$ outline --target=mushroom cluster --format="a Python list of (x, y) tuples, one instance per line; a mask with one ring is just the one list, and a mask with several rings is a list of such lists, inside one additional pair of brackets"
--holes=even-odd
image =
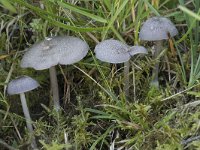
[(57, 75), (55, 66), (59, 64), (64, 65), (69, 65), (77, 62), (84, 58), (88, 52), (89, 48), (88, 44), (82, 40), (76, 37), (70, 36), (57, 36), (55, 37), (47, 38), (44, 40), (40, 42), (33, 45), (32, 46), (24, 55), (21, 62), (21, 67), (24, 68), (33, 68), (36, 70), (40, 70), (49, 69), (51, 86), (53, 94), (53, 97), (54, 107), (57, 111), (58, 110), (60, 109), (59, 94)]
[[(56, 72), (55, 65), (59, 64), (66, 65), (72, 64), (77, 62), (84, 58), (88, 52), (89, 48), (88, 44), (82, 40), (78, 38), (70, 36), (55, 36), (57, 37), (47, 38), (40, 42), (33, 45), (32, 46), (24, 55), (21, 62), (21, 67), (24, 68), (29, 68), (27, 67), (33, 68), (36, 70), (40, 70), (49, 69), (50, 75), (51, 86), (53, 93), (53, 95), (54, 107), (56, 111), (60, 110), (59, 95), (57, 77)], [(7, 93), (10, 95), (19, 94), (20, 96), (21, 101), (24, 114), (26, 121), (27, 127), (30, 134), (32, 135), (31, 146), (33, 149), (37, 149), (37, 146), (35, 138), (33, 134), (34, 131), (32, 126), (32, 122), (26, 101), (24, 93), (32, 90), (38, 87), (39, 83), (33, 79), (27, 76), (22, 76), (9, 82), (8, 86), (7, 87)]]
[[(87, 43), (79, 38), (71, 36), (54, 36), (56, 37), (51, 37), (32, 45), (32, 46), (24, 55), (21, 61), (21, 68), (33, 68), (36, 70), (40, 70), (49, 69), (50, 76), (50, 80), (52, 92), (53, 97), (54, 107), (56, 111), (60, 110), (59, 93), (58, 83), (56, 70), (55, 66), (59, 64), (64, 65), (69, 65), (77, 62), (84, 58), (88, 54), (89, 47)], [(97, 44), (94, 51), (97, 59), (98, 59), (104, 62), (115, 64), (124, 63), (124, 92), (127, 97), (129, 97), (129, 68), (130, 66), (129, 61), (131, 57), (137, 54), (147, 54), (147, 50), (142, 46), (130, 46), (117, 40), (111, 39), (107, 39)], [(162, 49), (162, 41), (178, 34), (177, 30), (173, 23), (169, 19), (162, 17), (152, 17), (145, 22), (141, 28), (139, 35), (140, 39), (146, 41), (155, 41), (155, 51), (154, 58), (158, 57), (158, 56)], [(33, 79), (27, 76), (22, 76), (9, 82), (7, 89), (7, 93), (10, 95), (19, 94), (21, 101), (24, 114), (28, 130), (32, 136), (31, 145), (33, 149), (37, 149), (37, 146), (35, 138), (33, 135), (33, 129), (32, 122), (26, 101), (24, 93), (32, 90), (38, 87), (39, 83)], [(153, 79), (151, 84), (158, 87), (158, 75), (159, 63), (157, 63), (152, 71)]]

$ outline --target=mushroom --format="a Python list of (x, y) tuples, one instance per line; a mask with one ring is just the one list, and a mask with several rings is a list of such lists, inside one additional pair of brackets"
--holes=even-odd
[[(173, 37), (178, 34), (178, 32), (174, 24), (168, 19), (164, 17), (152, 17), (151, 19), (150, 17), (147, 21), (146, 20), (141, 28), (139, 35), (140, 39), (146, 41), (155, 41), (155, 51), (153, 57), (153, 58), (157, 58), (160, 53), (162, 49), (162, 44), (163, 40), (168, 39), (169, 39), (169, 35), (171, 37)], [(159, 86), (158, 78), (159, 64), (160, 63), (156, 63), (152, 72), (153, 80), (152, 78), (151, 85), (157, 87)]]
[(79, 61), (85, 57), (89, 49), (89, 47), (87, 43), (80, 39), (72, 36), (56, 36), (54, 37), (46, 38), (46, 39), (40, 42), (33, 45), (32, 46), (24, 55), (21, 62), (21, 67), (24, 68), (30, 67), (35, 69), (36, 70), (40, 70), (49, 69), (51, 86), (53, 93), (53, 97), (54, 107), (57, 111), (60, 109), (59, 96), (58, 84), (55, 65), (59, 64), (63, 65), (67, 65), (75, 63)]
[(27, 127), (29, 132), (33, 137), (31, 143), (31, 145), (33, 149), (37, 149), (37, 145), (35, 140), (35, 136), (34, 138), (33, 134), (32, 119), (31, 119), (28, 107), (26, 101), (25, 95), (24, 93), (32, 90), (38, 87), (39, 85), (39, 83), (35, 80), (30, 77), (26, 76), (21, 76), (9, 82), (8, 86), (7, 87), (7, 92), (10, 96), (11, 95), (19, 94), (20, 96), (22, 106), (24, 115), (26, 120)]
[(147, 51), (144, 47), (140, 46), (133, 46), (131, 47), (117, 40), (111, 39), (107, 39), (109, 40), (105, 40), (96, 45), (95, 50), (96, 58), (97, 58), (102, 61), (115, 64), (122, 63), (124, 63), (124, 91), (126, 96), (129, 97), (129, 61), (131, 57), (132, 56), (133, 56), (140, 53), (146, 54), (147, 52)]

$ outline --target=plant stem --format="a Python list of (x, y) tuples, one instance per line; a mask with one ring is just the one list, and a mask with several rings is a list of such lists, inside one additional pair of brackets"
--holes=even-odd
[(30, 116), (30, 115), (26, 101), (25, 94), (24, 93), (20, 93), (20, 97), (22, 105), (23, 112), (26, 120), (27, 127), (29, 131), (30, 135), (31, 133), (32, 138), (31, 145), (33, 149), (37, 149), (37, 146), (34, 135), (33, 134), (33, 128), (31, 122), (32, 124), (32, 120)]
[(130, 96), (129, 91), (129, 76), (130, 62), (128, 61), (126, 62), (124, 62), (124, 88), (125, 96), (128, 97)]
[[(151, 82), (151, 86), (158, 87), (159, 87), (158, 77), (159, 67), (159, 63), (160, 62), (156, 63), (152, 71), (152, 75), (153, 77)], [(153, 56), (153, 59), (157, 59), (157, 58), (159, 55), (161, 51), (162, 47), (162, 41), (156, 41), (155, 44), (155, 52)]]
[(57, 111), (60, 109), (59, 96), (58, 83), (57, 79), (57, 75), (55, 66), (51, 66), (53, 67), (49, 68), (50, 77), (51, 87), (53, 93), (53, 97), (54, 107)]

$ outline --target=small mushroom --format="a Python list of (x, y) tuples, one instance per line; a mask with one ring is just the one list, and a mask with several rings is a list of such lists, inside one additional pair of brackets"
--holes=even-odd
[(58, 110), (60, 109), (59, 96), (58, 84), (55, 66), (56, 65), (58, 64), (67, 65), (75, 63), (79, 61), (85, 57), (89, 49), (89, 47), (87, 43), (80, 39), (72, 36), (57, 36), (55, 37), (47, 38), (44, 40), (40, 42), (33, 45), (32, 46), (24, 55), (21, 62), (21, 66), (22, 68), (26, 68), (30, 67), (35, 69), (36, 70), (40, 70), (49, 69), (51, 86), (53, 93), (54, 108)]
[(146, 54), (147, 52), (147, 51), (144, 47), (140, 46), (133, 46), (131, 47), (117, 40), (111, 39), (107, 39), (109, 40), (105, 40), (96, 45), (95, 50), (96, 58), (97, 58), (102, 61), (115, 64), (122, 63), (124, 63), (124, 88), (125, 94), (128, 98), (129, 96), (129, 67), (130, 67), (129, 63), (130, 57), (140, 53)]
[[(160, 53), (162, 49), (162, 44), (163, 40), (168, 39), (169, 39), (169, 35), (171, 37), (173, 37), (178, 34), (178, 32), (174, 24), (168, 19), (164, 17), (152, 17), (145, 21), (142, 27), (141, 28), (139, 35), (140, 39), (146, 41), (155, 41), (155, 52), (153, 57), (156, 58), (157, 58)], [(159, 85), (158, 79), (159, 63), (156, 63), (152, 72), (153, 79), (151, 83), (152, 86), (158, 87)]]
[[(39, 86), (38, 82), (30, 77), (26, 76), (20, 76), (22, 77), (18, 77), (18, 78), (11, 81), (9, 83), (7, 87), (7, 92), (10, 96), (11, 95), (19, 94), (20, 96), (22, 106), (24, 115), (26, 120), (27, 127), (30, 134), (33, 135), (32, 119), (31, 119), (28, 107), (26, 101), (25, 95), (24, 93), (32, 90), (38, 87)], [(37, 149), (37, 146), (34, 135), (32, 139), (31, 145), (33, 149)]]

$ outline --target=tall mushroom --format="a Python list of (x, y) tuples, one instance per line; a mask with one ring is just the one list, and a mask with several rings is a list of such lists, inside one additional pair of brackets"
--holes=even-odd
[[(157, 58), (160, 53), (162, 49), (162, 44), (163, 40), (168, 39), (169, 39), (169, 35), (171, 37), (173, 37), (178, 34), (178, 32), (174, 24), (168, 19), (164, 17), (152, 17), (145, 21), (142, 27), (141, 28), (139, 35), (140, 39), (146, 41), (155, 41), (155, 51), (153, 57), (153, 58)], [(153, 79), (152, 80), (151, 85), (158, 87), (159, 85), (158, 79), (159, 63), (156, 63), (152, 72)]]
[(30, 67), (35, 69), (36, 70), (40, 70), (49, 69), (51, 86), (53, 93), (54, 108), (58, 110), (60, 109), (59, 96), (58, 84), (55, 65), (59, 64), (66, 65), (72, 64), (77, 62), (84, 58), (88, 52), (89, 48), (88, 44), (82, 40), (76, 37), (70, 36), (58, 36), (54, 37), (48, 38), (40, 42), (33, 45), (32, 46), (24, 55), (21, 62), (21, 67), (24, 68)]
[(22, 106), (24, 115), (26, 120), (27, 127), (29, 132), (33, 137), (31, 143), (31, 145), (33, 149), (37, 149), (37, 145), (35, 140), (35, 136), (34, 138), (33, 134), (32, 119), (31, 119), (28, 107), (26, 101), (25, 95), (24, 93), (32, 90), (38, 87), (39, 85), (37, 81), (27, 76), (22, 76), (9, 82), (8, 86), (7, 87), (7, 92), (10, 96), (11, 95), (19, 94), (20, 96)]
[(95, 50), (96, 57), (100, 60), (106, 62), (116, 64), (120, 63), (124, 63), (124, 91), (126, 96), (129, 97), (129, 65), (126, 64), (129, 64), (130, 57), (133, 56), (140, 53), (146, 54), (147, 52), (147, 51), (144, 47), (140, 46), (133, 46), (131, 47), (117, 40), (111, 39), (107, 39), (109, 40), (105, 40), (96, 45)]

